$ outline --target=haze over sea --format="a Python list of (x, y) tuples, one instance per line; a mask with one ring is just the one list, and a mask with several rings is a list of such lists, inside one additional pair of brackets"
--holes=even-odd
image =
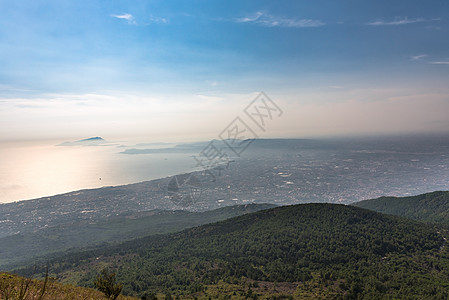
[(4, 142), (0, 143), (0, 203), (4, 203), (47, 196), (83, 189), (96, 188), (104, 186), (119, 185), (138, 182), (160, 178), (193, 170), (195, 163), (190, 154), (182, 153), (158, 153), (142, 155), (127, 155), (119, 153), (127, 148), (122, 148), (117, 145), (101, 146), (57, 146), (62, 140), (52, 140), (50, 141)]
[[(297, 192), (298, 201), (331, 201), (348, 202), (386, 195), (403, 196), (437, 190), (449, 190), (449, 139), (447, 135), (420, 135), (408, 136), (337, 139), (302, 140), (279, 142), (272, 140), (253, 144), (244, 152), (241, 161), (225, 172), (247, 187), (232, 187), (234, 193), (240, 193), (248, 198), (254, 186), (263, 186), (275, 182), (276, 188), (272, 187), (273, 192), (283, 187), (286, 180), (288, 188)], [(142, 143), (101, 140), (99, 144), (60, 146), (61, 139), (41, 142), (0, 142), (0, 203), (31, 199), (79, 190), (141, 182), (193, 171), (200, 169), (193, 157), (203, 149), (207, 142), (187, 144), (175, 151), (163, 150), (169, 148), (176, 147), (176, 143)], [(271, 170), (276, 178), (267, 179), (259, 178), (260, 182), (251, 178), (257, 175), (264, 174)], [(264, 199), (254, 194), (258, 201), (273, 201), (267, 194)], [(290, 176), (283, 181), (277, 182), (277, 177)]]

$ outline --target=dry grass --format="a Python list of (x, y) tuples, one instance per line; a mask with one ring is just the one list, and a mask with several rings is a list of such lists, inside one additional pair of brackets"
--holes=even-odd
[[(84, 288), (68, 284), (63, 284), (49, 280), (42, 296), (42, 292), (44, 285), (44, 280), (38, 280), (30, 279), (6, 273), (0, 273), (0, 300), (36, 300), (40, 299), (45, 300), (55, 299), (60, 300), (79, 300), (77, 299), (90, 300), (107, 299), (102, 293), (96, 290), (88, 288)], [(136, 300), (137, 298), (120, 295), (118, 299), (121, 300)]]

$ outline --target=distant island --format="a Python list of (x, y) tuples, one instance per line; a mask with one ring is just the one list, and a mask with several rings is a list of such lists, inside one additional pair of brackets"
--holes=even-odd
[(88, 138), (71, 142), (70, 141), (61, 143), (62, 144), (56, 145), (59, 146), (93, 146), (104, 145), (108, 144), (109, 146), (109, 142), (108, 142), (101, 137), (92, 137)]

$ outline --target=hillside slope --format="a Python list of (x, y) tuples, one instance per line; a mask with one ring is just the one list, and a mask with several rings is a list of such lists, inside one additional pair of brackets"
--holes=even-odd
[(358, 207), (364, 208), (383, 213), (401, 216), (419, 221), (449, 225), (449, 191), (435, 191), (437, 192), (428, 193), (415, 196), (405, 197), (382, 197), (375, 199), (361, 201), (351, 204)]
[(226, 207), (210, 211), (202, 212), (174, 211), (162, 211), (158, 210), (138, 213), (130, 213), (110, 218), (105, 218), (98, 221), (81, 221), (62, 224), (32, 232), (28, 232), (0, 238), (0, 269), (10, 269), (12, 264), (16, 265), (42, 256), (67, 250), (74, 251), (74, 248), (85, 248), (107, 243), (115, 243), (155, 234), (170, 233), (192, 227), (223, 220), (240, 215), (274, 207), (276, 205), (266, 204), (247, 204)]
[(318, 298), (379, 299), (393, 297), (420, 299), (432, 297), (448, 297), (447, 288), (449, 284), (449, 257), (443, 234), (429, 225), (393, 216), (385, 215), (352, 206), (329, 204), (304, 204), (269, 209), (168, 235), (153, 236), (128, 242), (112, 247), (74, 254), (51, 262), (50, 269), (63, 280), (89, 286), (99, 270), (105, 266), (118, 271), (118, 278), (124, 285), (124, 292), (133, 295), (141, 295), (148, 291), (169, 291), (184, 297), (193, 297), (245, 295), (273, 296), (288, 295), (300, 298)]
[[(104, 294), (96, 290), (88, 288), (79, 287), (71, 285), (58, 283), (51, 280), (44, 284), (44, 280), (34, 280), (7, 273), (0, 272), (0, 299), (16, 299), (31, 300), (40, 299), (41, 294), (43, 299), (68, 299), (72, 300), (101, 299), (107, 299)], [(137, 298), (120, 295), (116, 300), (137, 300)], [(23, 298), (19, 297), (22, 293)]]

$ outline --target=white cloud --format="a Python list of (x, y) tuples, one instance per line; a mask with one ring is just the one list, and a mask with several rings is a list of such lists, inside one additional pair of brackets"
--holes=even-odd
[(115, 18), (122, 19), (129, 21), (128, 22), (128, 23), (133, 24), (135, 23), (133, 15), (132, 15), (128, 13), (123, 13), (125, 14), (116, 15), (112, 15), (110, 16)]
[(160, 23), (165, 24), (169, 23), (169, 19), (161, 17), (157, 17), (150, 15), (149, 18), (150, 22), (155, 23)]
[(422, 18), (408, 19), (408, 17), (397, 17), (392, 21), (379, 20), (367, 23), (367, 25), (376, 26), (390, 26), (403, 25), (421, 22), (423, 22), (426, 20)]
[(119, 93), (110, 94), (50, 94), (37, 98), (3, 98), (0, 102), (0, 142), (4, 140), (38, 138), (46, 139), (78, 137), (94, 135), (103, 136), (145, 136), (165, 138), (180, 138), (184, 135), (215, 137), (242, 107), (242, 100), (250, 102), (251, 98), (246, 95), (239, 97), (228, 96), (194, 95), (150, 96)]
[[(414, 55), (410, 56), (410, 60), (413, 61), (418, 61), (422, 60), (427, 57), (429, 56), (425, 54), (420, 54), (422, 55)], [(431, 61), (427, 62), (430, 64), (437, 65), (449, 65), (449, 60), (441, 60), (439, 61)]]
[(261, 16), (262, 18), (263, 14), (262, 12), (257, 12), (252, 16), (250, 16), (237, 19), (236, 21), (239, 22), (243, 23), (248, 22), (252, 22), (257, 21)]
[(294, 28), (315, 27), (323, 26), (326, 24), (319, 20), (307, 19), (293, 19), (281, 17), (276, 17), (266, 13), (260, 12), (256, 12), (255, 14), (241, 18), (237, 19), (236, 22), (241, 23), (250, 23), (257, 24), (262, 26), (271, 27), (285, 27)]
[(429, 55), (423, 54), (419, 55), (414, 55), (410, 56), (410, 60), (414, 61), (421, 60)]
[[(170, 20), (167, 18), (162, 17), (158, 17), (151, 15), (149, 15), (147, 21), (139, 25), (149, 25), (152, 23), (165, 24), (169, 23)], [(131, 24), (137, 25), (137, 23), (133, 15), (128, 13), (125, 13), (123, 14), (112, 15), (110, 16), (118, 19), (126, 20), (129, 24)]]
[(449, 65), (449, 61), (433, 61), (428, 63), (431, 63), (429, 64), (442, 65)]

